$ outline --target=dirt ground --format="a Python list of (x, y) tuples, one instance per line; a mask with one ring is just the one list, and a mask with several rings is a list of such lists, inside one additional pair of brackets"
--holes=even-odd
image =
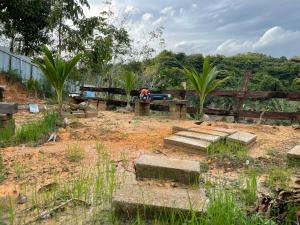
[[(205, 160), (205, 155), (197, 155), (184, 152), (174, 148), (164, 147), (163, 142), (163, 138), (171, 134), (173, 126), (180, 126), (191, 127), (195, 126), (194, 121), (188, 120), (172, 120), (165, 117), (154, 116), (148, 117), (136, 117), (132, 112), (127, 114), (107, 111), (99, 112), (98, 118), (73, 119), (73, 125), (65, 128), (60, 128), (58, 132), (58, 140), (55, 142), (51, 142), (35, 147), (31, 147), (23, 145), (1, 149), (4, 154), (4, 159), (8, 172), (6, 179), (0, 185), (0, 197), (8, 195), (16, 196), (25, 187), (33, 186), (38, 188), (57, 180), (66, 180), (84, 168), (88, 168), (93, 166), (96, 160), (96, 143), (100, 142), (104, 144), (112, 155), (112, 159), (118, 161), (125, 157), (128, 159), (132, 169), (134, 160), (141, 154), (145, 153), (160, 154), (166, 155), (170, 157), (182, 159)], [(258, 136), (257, 143), (249, 149), (250, 156), (254, 158), (263, 157), (267, 157), (267, 153), (271, 151), (285, 153), (296, 144), (300, 142), (300, 131), (290, 127), (262, 125), (230, 124), (231, 123), (218, 122), (206, 122), (201, 125), (208, 128), (215, 127), (233, 128), (254, 133)], [(77, 142), (84, 150), (85, 156), (81, 163), (70, 163), (66, 158), (66, 146)], [(19, 111), (14, 117), (17, 124), (21, 124), (25, 122), (36, 118), (37, 116), (24, 111)]]

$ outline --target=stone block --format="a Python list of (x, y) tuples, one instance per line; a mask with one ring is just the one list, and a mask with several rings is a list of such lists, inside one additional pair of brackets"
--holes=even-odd
[(210, 144), (210, 142), (195, 139), (174, 135), (167, 137), (163, 140), (166, 145), (170, 145), (180, 147), (188, 151), (192, 150), (203, 151), (203, 150), (206, 151)]
[(181, 132), (177, 132), (176, 135), (185, 137), (192, 138), (200, 140), (202, 140), (215, 143), (216, 142), (220, 140), (221, 139), (220, 136), (218, 136), (207, 134), (194, 132), (188, 131), (179, 131)]
[(298, 145), (296, 146), (290, 150), (288, 151), (287, 155), (289, 158), (298, 159), (300, 160), (300, 145)]
[(219, 136), (222, 138), (225, 138), (230, 134), (222, 132), (209, 129), (201, 128), (201, 127), (199, 128), (191, 128), (190, 131), (200, 133), (212, 135)]
[(175, 159), (165, 157), (161, 156), (149, 155), (141, 155), (135, 163), (136, 172), (136, 176), (138, 179), (143, 178), (151, 178), (163, 180), (170, 180), (185, 184), (196, 184), (199, 182), (200, 170), (200, 163), (196, 161)]
[(236, 142), (246, 146), (253, 144), (256, 141), (257, 137), (255, 134), (248, 133), (248, 132), (239, 131), (235, 133), (227, 137), (229, 138), (226, 138), (230, 141)]
[(207, 206), (207, 199), (204, 193), (199, 190), (174, 188), (159, 187), (155, 186), (145, 186), (134, 184), (124, 184), (115, 190), (112, 202), (114, 208), (117, 215), (124, 217), (128, 219), (134, 218), (138, 215), (144, 218), (152, 218), (156, 216), (163, 215), (167, 216), (171, 213), (174, 213), (178, 215), (188, 214), (192, 211), (197, 215), (205, 213)]

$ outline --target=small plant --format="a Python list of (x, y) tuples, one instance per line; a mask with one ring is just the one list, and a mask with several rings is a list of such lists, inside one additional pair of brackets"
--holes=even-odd
[(254, 204), (257, 198), (257, 177), (256, 173), (253, 172), (250, 176), (244, 178), (241, 182), (242, 183), (241, 192), (240, 194), (242, 202), (243, 202), (248, 206), (250, 206)]
[(79, 143), (77, 143), (73, 144), (67, 145), (66, 150), (66, 158), (69, 160), (67, 161), (73, 162), (77, 162), (81, 161), (84, 157), (84, 151), (81, 147)]
[(130, 95), (134, 85), (135, 75), (132, 71), (126, 70), (124, 70), (122, 85), (125, 90), (127, 99), (127, 106), (126, 106), (129, 110), (130, 106), (130, 100), (131, 96)]
[(24, 172), (24, 168), (22, 164), (19, 162), (15, 160), (14, 161), (12, 165), (14, 170), (16, 174), (16, 177), (19, 179), (23, 176)]
[(204, 103), (208, 94), (214, 90), (221, 85), (231, 77), (227, 77), (221, 80), (216, 80), (216, 78), (218, 74), (216, 67), (212, 67), (209, 62), (209, 58), (205, 58), (204, 63), (203, 62), (202, 74), (201, 74), (195, 69), (190, 70), (190, 69), (185, 68), (181, 71), (188, 77), (194, 89), (198, 92), (200, 101), (199, 113), (201, 117), (203, 115)]
[(28, 81), (26, 83), (26, 87), (29, 92), (35, 95), (35, 97), (37, 97), (37, 93), (39, 89), (39, 83), (38, 81), (34, 79), (32, 75), (30, 75), (30, 77)]
[(4, 163), (3, 154), (0, 150), (0, 183), (5, 179), (6, 171), (6, 169)]
[(63, 59), (58, 55), (54, 56), (49, 49), (48, 49), (45, 45), (43, 49), (44, 53), (44, 56), (42, 60), (36, 62), (39, 67), (48, 81), (49, 81), (55, 90), (57, 99), (58, 107), (58, 111), (60, 115), (62, 115), (63, 93), (65, 85), (65, 82), (79, 60), (80, 60), (81, 56), (80, 54), (76, 55), (75, 57), (68, 61), (67, 61)]

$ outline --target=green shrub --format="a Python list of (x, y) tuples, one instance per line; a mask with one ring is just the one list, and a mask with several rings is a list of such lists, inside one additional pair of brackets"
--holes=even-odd
[(0, 183), (4, 180), (6, 172), (6, 168), (5, 168), (3, 156), (1, 151), (0, 153)]
[(13, 136), (15, 132), (15, 126), (14, 121), (10, 121), (4, 128), (0, 128), (0, 147), (3, 146), (7, 145), (7, 143), (9, 143), (13, 137)]

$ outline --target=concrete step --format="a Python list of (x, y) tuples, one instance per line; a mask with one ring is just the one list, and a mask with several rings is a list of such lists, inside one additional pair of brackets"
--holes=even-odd
[(207, 149), (211, 143), (206, 141), (194, 139), (195, 138), (190, 138), (174, 135), (167, 137), (164, 139), (164, 143), (167, 145), (178, 146), (176, 147), (181, 147), (187, 150), (198, 150), (203, 151), (207, 150)]
[(228, 136), (227, 140), (239, 143), (243, 145), (248, 146), (252, 144), (256, 141), (257, 137), (255, 134), (248, 133), (248, 132), (239, 131), (235, 133), (229, 136)]
[(235, 133), (238, 131), (234, 129), (223, 128), (219, 127), (221, 128), (215, 128), (212, 130), (217, 131), (224, 133), (226, 133), (230, 135)]
[(210, 142), (214, 142), (212, 143), (219, 141), (221, 139), (220, 136), (217, 136), (208, 134), (200, 133), (189, 131), (179, 131), (181, 132), (177, 132), (175, 135), (191, 138), (202, 140)]
[(191, 128), (189, 131), (200, 133), (212, 135), (218, 136), (222, 138), (227, 138), (225, 137), (229, 136), (229, 134), (224, 132), (217, 131), (209, 129), (201, 128)]
[(196, 161), (174, 159), (156, 155), (141, 155), (135, 163), (136, 175), (137, 179), (146, 178), (151, 178), (163, 180), (170, 180), (178, 182), (185, 184), (191, 184), (191, 185), (199, 183), (200, 169), (200, 163)]
[(207, 199), (204, 193), (199, 190), (174, 188), (170, 188), (154, 186), (133, 184), (123, 184), (118, 188), (117, 188), (114, 194), (112, 203), (115, 209), (116, 214), (130, 219), (138, 216), (138, 212), (140, 217), (152, 218), (162, 214), (167, 215), (173, 212), (176, 213), (180, 213), (180, 215), (191, 212), (191, 208), (197, 215), (206, 211)]
[(296, 159), (300, 159), (300, 145), (298, 145), (296, 146), (290, 150), (288, 151), (287, 156), (290, 158)]

